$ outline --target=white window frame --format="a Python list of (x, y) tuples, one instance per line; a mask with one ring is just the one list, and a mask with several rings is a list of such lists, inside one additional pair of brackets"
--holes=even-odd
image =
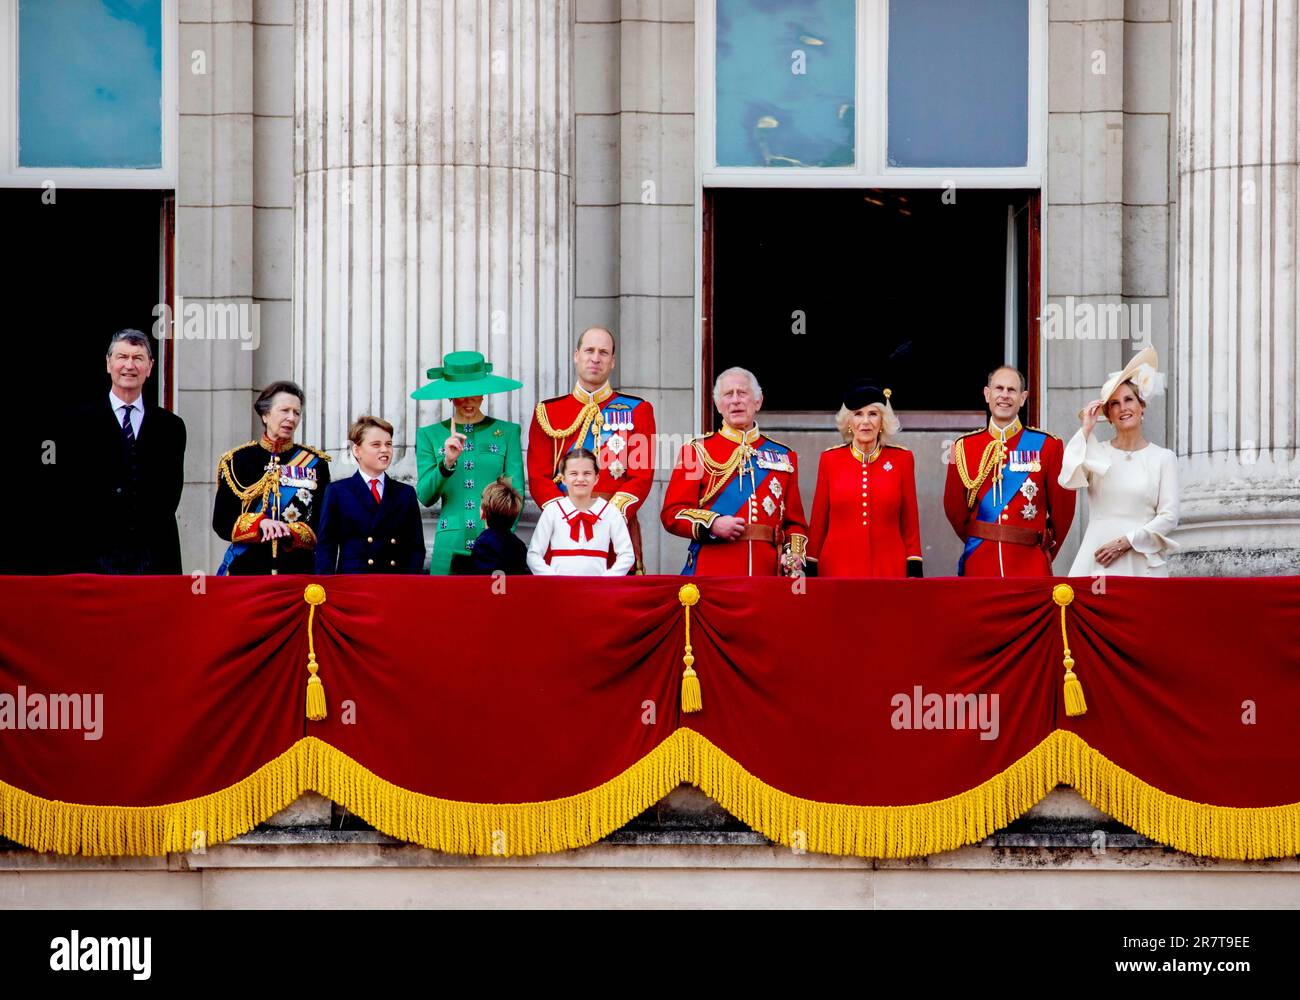
[(698, 105), (699, 119), (697, 151), (699, 176), (704, 187), (838, 188), (890, 187), (920, 189), (953, 186), (979, 188), (1042, 188), (1047, 142), (1047, 112), (1048, 0), (1025, 0), (1029, 9), (1028, 136), (1027, 165), (1007, 168), (891, 167), (888, 163), (888, 94), (887, 89), (889, 0), (856, 0), (855, 166), (848, 167), (719, 167), (716, 162), (716, 0), (696, 0)]
[(162, 0), (162, 166), (157, 168), (71, 168), (19, 167), (18, 162), (18, 0), (0, 0), (0, 67), (0, 147), (0, 188), (40, 188), (51, 182), (57, 187), (93, 189), (145, 189), (174, 190), (177, 184), (178, 168), (178, 94), (179, 0)]

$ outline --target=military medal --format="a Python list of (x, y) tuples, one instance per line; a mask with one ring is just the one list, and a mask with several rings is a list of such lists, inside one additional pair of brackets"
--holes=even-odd
[(624, 439), (620, 435), (616, 434), (609, 439), (606, 446), (613, 454), (617, 455), (621, 453), (625, 445)]
[(780, 498), (783, 492), (779, 481), (773, 479), (769, 485), (769, 489), (773, 497)]
[(617, 479), (622, 477), (626, 470), (622, 463), (616, 460), (608, 468), (609, 471), (612, 477)]
[(776, 508), (776, 505), (771, 496), (769, 496), (764, 498), (762, 505), (765, 512), (770, 516), (772, 515)]
[(1021, 516), (1026, 520), (1031, 520), (1037, 516), (1037, 508), (1032, 502), (1028, 502), (1021, 508)]
[(1019, 491), (1026, 500), (1032, 502), (1039, 492), (1039, 487), (1032, 479), (1026, 479)]

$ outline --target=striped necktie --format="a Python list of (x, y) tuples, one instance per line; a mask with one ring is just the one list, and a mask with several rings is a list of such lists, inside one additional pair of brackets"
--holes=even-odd
[(123, 411), (123, 418), (121, 428), (124, 440), (128, 445), (133, 445), (136, 439), (132, 423), (133, 404), (127, 404), (121, 407)]

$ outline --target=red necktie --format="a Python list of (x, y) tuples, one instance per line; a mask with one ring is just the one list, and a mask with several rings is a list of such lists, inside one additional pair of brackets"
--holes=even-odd
[(581, 540), (580, 536), (585, 528), (585, 534), (588, 541), (592, 540), (594, 536), (593, 528), (599, 519), (596, 515), (589, 511), (576, 512), (569, 520), (571, 531), (571, 540), (576, 542)]
[(370, 486), (372, 494), (377, 504), (381, 503), (381, 496), (378, 485), (378, 479), (370, 479)]

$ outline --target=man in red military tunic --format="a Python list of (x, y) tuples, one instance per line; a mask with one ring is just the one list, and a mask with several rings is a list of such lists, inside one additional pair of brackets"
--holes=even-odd
[(958, 575), (1006, 577), (1052, 575), (1052, 563), (1073, 522), (1075, 493), (1058, 485), (1064, 448), (1060, 439), (1040, 429), (1023, 427), (1017, 417), (1028, 395), (1022, 375), (1015, 368), (1001, 367), (990, 374), (984, 393), (991, 417), (987, 426), (954, 442), (945, 488), (944, 506), (946, 515), (966, 547), (958, 562)]
[(807, 528), (798, 488), (797, 456), (793, 450), (762, 435), (754, 420), (762, 402), (762, 391), (752, 373), (739, 367), (721, 373), (714, 387), (714, 402), (725, 420), (721, 431), (694, 440), (683, 448), (666, 491), (661, 521), (669, 532), (692, 540), (683, 574), (717, 576), (803, 575), (807, 544)]
[(611, 388), (608, 381), (615, 365), (615, 342), (609, 330), (593, 326), (582, 333), (573, 356), (578, 381), (570, 394), (538, 402), (529, 431), (527, 465), (528, 490), (540, 508), (565, 493), (558, 472), (561, 457), (574, 448), (582, 446), (598, 456), (599, 473), (593, 496), (604, 499), (621, 512), (626, 520), (635, 555), (635, 572), (644, 572), (638, 513), (653, 484), (655, 419), (651, 403)]

